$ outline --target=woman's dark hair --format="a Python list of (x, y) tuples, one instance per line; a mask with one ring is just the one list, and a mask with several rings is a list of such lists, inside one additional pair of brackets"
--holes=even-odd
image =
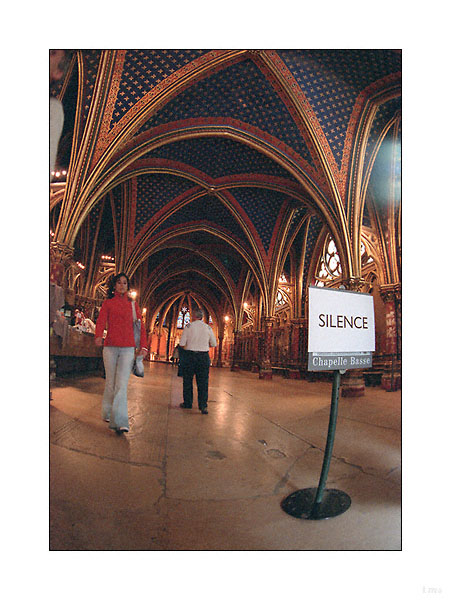
[(109, 284), (108, 282), (107, 298), (113, 298), (115, 294), (115, 286), (117, 282), (121, 277), (125, 277), (127, 281), (127, 290), (131, 289), (130, 288), (130, 281), (128, 276), (124, 273), (120, 273), (118, 274), (110, 277)]

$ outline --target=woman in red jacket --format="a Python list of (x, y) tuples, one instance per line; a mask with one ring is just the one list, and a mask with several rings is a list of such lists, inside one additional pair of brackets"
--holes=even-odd
[[(130, 285), (127, 275), (120, 273), (110, 279), (107, 298), (103, 303), (96, 323), (95, 344), (101, 347), (103, 340), (103, 332), (107, 326), (107, 334), (104, 342), (103, 357), (105, 368), (106, 381), (102, 404), (102, 418), (109, 423), (109, 428), (121, 433), (129, 431), (129, 425), (127, 401), (127, 386), (134, 362), (135, 350), (132, 301), (128, 294)], [(143, 357), (147, 354), (145, 329), (141, 326), (141, 344), (140, 353)], [(139, 307), (135, 304), (137, 319), (141, 319), (141, 313)]]

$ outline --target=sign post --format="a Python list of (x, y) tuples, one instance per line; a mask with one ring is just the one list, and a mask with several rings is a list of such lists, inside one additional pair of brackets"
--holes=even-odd
[(340, 383), (340, 377), (348, 369), (355, 369), (372, 366), (372, 353), (375, 349), (375, 333), (373, 297), (368, 294), (311, 286), (309, 294), (308, 371), (334, 370), (334, 374), (328, 432), (324, 458), (318, 487), (302, 489), (291, 494), (282, 501), (281, 506), (283, 510), (294, 517), (312, 520), (325, 519), (340, 515), (351, 506), (351, 498), (343, 491), (332, 489), (325, 489), (332, 455), (337, 420)]

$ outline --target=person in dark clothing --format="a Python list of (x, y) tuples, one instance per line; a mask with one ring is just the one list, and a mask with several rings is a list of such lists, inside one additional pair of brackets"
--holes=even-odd
[(209, 347), (215, 347), (217, 343), (215, 336), (210, 326), (203, 322), (203, 312), (199, 309), (193, 310), (193, 321), (185, 327), (180, 340), (180, 346), (183, 350), (181, 360), (181, 364), (183, 376), (183, 403), (179, 404), (183, 408), (188, 409), (192, 408), (193, 400), (193, 377), (196, 376), (196, 380), (198, 395), (198, 407), (202, 414), (208, 414), (207, 406), (208, 400), (208, 385), (210, 361), (209, 352)]

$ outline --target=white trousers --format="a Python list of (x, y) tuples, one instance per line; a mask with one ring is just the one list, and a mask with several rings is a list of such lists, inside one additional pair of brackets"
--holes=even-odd
[(128, 382), (133, 366), (135, 350), (134, 347), (103, 346), (103, 357), (106, 378), (105, 387), (102, 404), (102, 418), (110, 421), (109, 427), (112, 429), (123, 427), (129, 428), (127, 397), (127, 390)]

